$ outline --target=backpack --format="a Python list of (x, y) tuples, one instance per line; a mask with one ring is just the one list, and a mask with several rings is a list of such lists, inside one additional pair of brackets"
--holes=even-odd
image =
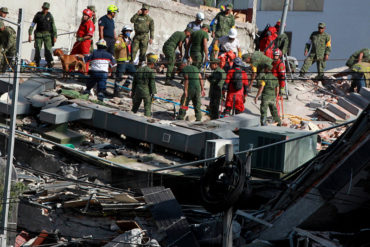
[(243, 87), (243, 71), (240, 69), (236, 69), (234, 73), (233, 74), (232, 80), (234, 88), (238, 91), (242, 89)]

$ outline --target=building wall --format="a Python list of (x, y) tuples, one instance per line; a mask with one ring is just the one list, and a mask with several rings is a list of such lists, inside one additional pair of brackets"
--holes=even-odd
[[(300, 60), (304, 60), (304, 47), (306, 42), (309, 38), (311, 32), (317, 30), (317, 24), (320, 22), (325, 22), (327, 26), (326, 30), (332, 37), (332, 52), (330, 58), (331, 60), (327, 62), (327, 69), (344, 66), (346, 59), (355, 51), (362, 48), (370, 47), (370, 16), (369, 12), (370, 4), (370, 0), (355, 0), (351, 1), (345, 0), (324, 0), (324, 12), (288, 12), (287, 21), (286, 31), (293, 31), (292, 44), (292, 55), (296, 57)], [(281, 11), (257, 11), (257, 25), (259, 30), (263, 30), (267, 23), (274, 25), (281, 17)], [(316, 66), (312, 66), (311, 71), (315, 70)], [(304, 61), (299, 61), (301, 66)]]
[[(122, 0), (109, 1), (89, 0), (66, 0), (50, 1), (51, 5), (50, 12), (53, 14), (59, 34), (73, 31), (77, 31), (82, 15), (82, 10), (88, 5), (95, 5), (97, 9), (97, 14), (98, 18), (106, 14), (106, 9), (109, 4), (116, 4), (120, 11), (115, 19), (116, 25), (116, 32), (119, 33), (124, 24), (130, 24), (130, 19), (141, 7), (144, 2), (151, 6), (149, 15), (154, 19), (155, 25), (155, 37), (154, 42), (149, 49), (150, 52), (161, 53), (163, 44), (172, 33), (186, 28), (187, 23), (194, 20), (195, 15), (200, 9), (189, 6), (170, 0), (148, 0), (144, 1)], [(35, 13), (40, 10), (44, 0), (20, 0), (14, 1), (0, 0), (0, 6), (5, 6), (9, 8), (9, 14), (8, 18), (14, 21), (17, 21), (18, 8), (23, 8), (25, 22), (22, 37), (24, 41), (28, 40), (28, 29)], [(251, 51), (253, 48), (253, 39), (256, 28), (249, 23), (237, 23), (238, 35), (244, 51)], [(75, 37), (72, 33), (72, 35), (59, 36), (54, 48), (65, 48), (70, 49), (75, 41)], [(32, 59), (34, 52), (33, 43), (23, 43), (22, 50), (22, 58)], [(214, 16), (211, 12), (205, 13), (206, 19), (205, 23), (210, 23)], [(96, 42), (98, 38), (98, 32), (96, 26), (95, 37)]]

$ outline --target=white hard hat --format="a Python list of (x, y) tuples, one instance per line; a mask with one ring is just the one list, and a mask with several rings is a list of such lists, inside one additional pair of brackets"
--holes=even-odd
[(124, 31), (133, 31), (133, 28), (132, 27), (128, 25), (124, 25), (122, 29), (122, 33)]
[(231, 28), (229, 32), (228, 37), (231, 38), (235, 39), (237, 36), (237, 30), (235, 28)]
[(200, 12), (199, 11), (196, 15), (196, 19), (200, 20), (204, 20), (205, 16), (204, 17), (204, 13)]

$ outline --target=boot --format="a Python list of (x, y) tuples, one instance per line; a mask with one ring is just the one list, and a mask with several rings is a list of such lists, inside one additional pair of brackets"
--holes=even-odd
[(266, 117), (262, 117), (261, 120), (261, 126), (267, 126), (267, 118)]

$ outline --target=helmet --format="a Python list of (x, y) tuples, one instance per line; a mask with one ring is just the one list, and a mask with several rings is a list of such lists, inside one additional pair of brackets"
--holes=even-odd
[(147, 62), (150, 63), (156, 63), (158, 60), (158, 55), (157, 55), (153, 53), (149, 53), (148, 55), (147, 53), (146, 59), (147, 57)]
[(98, 46), (103, 46), (107, 47), (106, 41), (104, 39), (102, 39), (100, 40), (96, 43)]
[(204, 20), (205, 16), (204, 17), (204, 13), (200, 12), (199, 11), (196, 15), (196, 19), (199, 20)]
[(132, 27), (128, 25), (124, 25), (121, 31), (123, 33), (125, 31), (133, 31), (133, 28)]
[(231, 28), (228, 34), (228, 37), (231, 38), (235, 39), (237, 36), (237, 30), (235, 28)]
[(237, 66), (242, 66), (243, 64), (243, 62), (241, 58), (238, 57), (234, 59), (234, 64)]
[(119, 12), (118, 7), (115, 5), (109, 5), (107, 9), (107, 13), (108, 12), (114, 13)]
[(83, 9), (83, 14), (88, 16), (90, 19), (92, 17), (93, 13), (90, 9), (85, 9), (84, 11)]
[(274, 56), (278, 56), (281, 57), (282, 55), (282, 51), (279, 49), (275, 49), (277, 50), (274, 50), (273, 54)]

